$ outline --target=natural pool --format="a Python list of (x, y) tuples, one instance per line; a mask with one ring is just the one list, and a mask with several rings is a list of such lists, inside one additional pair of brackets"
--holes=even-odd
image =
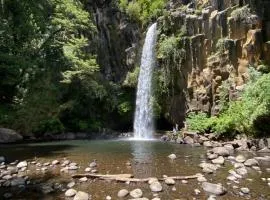
[[(26, 160), (31, 161), (35, 159), (41, 163), (50, 162), (56, 159), (61, 161), (65, 158), (77, 163), (81, 169), (71, 173), (60, 173), (60, 166), (52, 167), (44, 173), (38, 170), (34, 164), (29, 167), (30, 171), (25, 172), (33, 181), (40, 182), (54, 183), (56, 182), (65, 185), (72, 181), (71, 174), (78, 173), (85, 173), (84, 170), (94, 159), (97, 159), (98, 168), (98, 173), (105, 174), (111, 174), (132, 173), (136, 178), (156, 177), (160, 178), (164, 175), (171, 176), (194, 175), (202, 172), (198, 166), (202, 161), (206, 160), (205, 154), (206, 150), (204, 147), (193, 147), (186, 145), (182, 145), (171, 143), (165, 143), (158, 141), (140, 141), (118, 140), (78, 140), (76, 141), (66, 141), (39, 143), (8, 145), (1, 145), (0, 154), (6, 157), (9, 163), (15, 160)], [(267, 183), (261, 180), (262, 177), (269, 178), (270, 173), (266, 171), (266, 167), (270, 167), (270, 163), (263, 163), (261, 174), (250, 168), (250, 174), (237, 184), (227, 185), (228, 170), (232, 168), (231, 163), (227, 162), (219, 169), (216, 174), (205, 175), (209, 182), (217, 183), (221, 183), (228, 189), (228, 193), (217, 199), (270, 199), (270, 188)], [(103, 200), (109, 195), (114, 199), (118, 199), (117, 194), (119, 190), (124, 188), (130, 190), (137, 188), (142, 188), (144, 196), (150, 199), (154, 197), (147, 183), (131, 183), (129, 184), (110, 181), (99, 180), (89, 180), (84, 183), (77, 183), (74, 188), (83, 191), (87, 192), (92, 195), (92, 199)], [(173, 186), (168, 186), (163, 183), (163, 191), (157, 195), (163, 200), (176, 199), (206, 199), (209, 195), (204, 193), (198, 181), (194, 179), (185, 184), (180, 181), (177, 181), (173, 192)], [(57, 192), (45, 195), (30, 188), (32, 187), (27, 187), (18, 191), (13, 188), (5, 188), (1, 187), (1, 193), (8, 191), (15, 192), (14, 199), (65, 199), (64, 192)], [(244, 186), (250, 188), (250, 195), (246, 196), (239, 196), (239, 189), (233, 189), (232, 185)], [(177, 159), (173, 161), (167, 157), (172, 153), (177, 154)], [(194, 189), (198, 188), (202, 192), (195, 196)], [(131, 167), (125, 164), (130, 161)], [(246, 181), (247, 177), (253, 180)], [(130, 196), (125, 199), (130, 199)]]

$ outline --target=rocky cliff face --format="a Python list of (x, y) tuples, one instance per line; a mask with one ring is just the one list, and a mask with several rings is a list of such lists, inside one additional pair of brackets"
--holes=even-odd
[(137, 59), (137, 49), (140, 39), (140, 31), (139, 27), (136, 23), (129, 21), (125, 14), (119, 10), (118, 5), (118, 1), (112, 0), (88, 0), (88, 8), (91, 13), (94, 13), (94, 20), (96, 24), (98, 31), (97, 38), (96, 38), (98, 46), (97, 55), (98, 53), (98, 62), (105, 77), (108, 80), (116, 82), (121, 82), (125, 78), (125, 74), (129, 71), (134, 68), (135, 63)]
[[(168, 5), (166, 14), (158, 19), (158, 24), (160, 28), (160, 44), (164, 38), (177, 37), (178, 45), (178, 51), (184, 50), (184, 54), (179, 58), (170, 63), (169, 70), (167, 69), (166, 77), (172, 80), (170, 85), (173, 90), (168, 98), (165, 110), (168, 114), (168, 119), (174, 123), (181, 123), (185, 116), (186, 112), (201, 110), (213, 115), (217, 114), (220, 111), (221, 91), (225, 89), (228, 90), (228, 98), (232, 99), (237, 97), (239, 92), (247, 82), (249, 75), (248, 70), (249, 66), (253, 66), (258, 69), (264, 65), (269, 65), (270, 45), (270, 15), (267, 9), (270, 5), (270, 1), (259, 0), (255, 1), (241, 0), (207, 0), (187, 1), (189, 0), (176, 1), (172, 0)], [(166, 68), (166, 63), (168, 63), (168, 59), (161, 57), (159, 61), (160, 68)]]

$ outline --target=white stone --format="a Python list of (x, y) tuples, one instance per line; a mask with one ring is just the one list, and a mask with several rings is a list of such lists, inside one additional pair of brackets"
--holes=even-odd
[(89, 194), (81, 191), (78, 191), (75, 196), (73, 200), (89, 200)]
[(247, 188), (244, 187), (240, 189), (242, 193), (247, 194), (249, 194), (250, 190)]
[(221, 195), (225, 193), (226, 193), (227, 190), (223, 186), (219, 184), (215, 184), (207, 182), (203, 182), (202, 185), (202, 189), (203, 187), (204, 191), (217, 195)]
[(77, 191), (73, 189), (69, 189), (65, 192), (65, 196), (68, 197), (72, 197), (76, 195)]
[(75, 182), (73, 181), (67, 184), (68, 189), (69, 188), (71, 188), (75, 186)]
[(243, 155), (240, 155), (236, 156), (235, 160), (240, 163), (244, 163), (246, 160), (246, 159)]
[(25, 167), (27, 167), (28, 166), (27, 161), (21, 161), (23, 162), (19, 162), (17, 165), (17, 169), (18, 167), (19, 169)]
[(220, 156), (217, 158), (212, 160), (212, 163), (215, 164), (219, 164), (223, 165), (225, 161), (225, 159), (221, 156)]
[(58, 160), (54, 160), (53, 162), (52, 160), (52, 165), (56, 165), (60, 163)]
[(86, 182), (88, 180), (87, 177), (83, 177), (79, 179), (79, 182)]
[(154, 183), (150, 184), (150, 188), (152, 192), (159, 192), (163, 190), (161, 189), (163, 189), (161, 184), (159, 183), (161, 182), (152, 182)]
[(138, 189), (135, 189), (130, 192), (130, 196), (134, 198), (139, 198), (143, 196), (143, 193), (141, 189), (137, 188)]
[(168, 185), (174, 185), (175, 184), (175, 180), (171, 178), (167, 178), (166, 180), (165, 178), (165, 183)]
[(117, 196), (121, 198), (126, 197), (129, 193), (129, 191), (125, 189), (121, 189), (118, 193)]
[(174, 154), (170, 154), (168, 157), (173, 160), (176, 159), (176, 155)]

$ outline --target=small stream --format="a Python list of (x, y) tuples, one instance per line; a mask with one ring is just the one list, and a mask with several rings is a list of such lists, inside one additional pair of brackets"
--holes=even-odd
[[(0, 155), (6, 157), (10, 163), (15, 160), (26, 160), (31, 161), (35, 159), (41, 163), (50, 162), (56, 159), (62, 162), (64, 158), (68, 159), (79, 164), (80, 169), (74, 173), (84, 173), (84, 169), (96, 158), (98, 166), (98, 173), (105, 174), (128, 173), (134, 174), (136, 178), (156, 177), (160, 178), (164, 175), (171, 176), (194, 175), (202, 172), (198, 166), (202, 161), (206, 160), (205, 155), (206, 149), (203, 147), (193, 147), (186, 145), (182, 145), (157, 141), (139, 141), (117, 140), (78, 140), (74, 141), (69, 141), (8, 145), (0, 145)], [(226, 160), (226, 164), (219, 169), (216, 174), (205, 175), (209, 182), (217, 183), (221, 183), (228, 189), (228, 193), (217, 199), (270, 199), (270, 188), (267, 183), (261, 180), (262, 177), (269, 178), (270, 173), (265, 170), (270, 163), (266, 163), (261, 166), (262, 170), (262, 175), (252, 169), (248, 176), (241, 180), (239, 184), (235, 184), (227, 185), (227, 180), (228, 172), (232, 167), (230, 163)], [(87, 192), (92, 195), (92, 199), (103, 200), (108, 195), (117, 200), (117, 192), (121, 189), (128, 189), (129, 191), (136, 188), (141, 188), (144, 193), (143, 197), (153, 198), (153, 194), (150, 190), (148, 184), (142, 183), (132, 183), (128, 184), (96, 180), (88, 180), (88, 182), (76, 184), (75, 189)], [(163, 200), (178, 199), (206, 199), (209, 195), (203, 192), (199, 182), (196, 180), (188, 180), (187, 184), (177, 181), (173, 192), (173, 186), (163, 185), (163, 191), (157, 195)], [(52, 167), (45, 173), (37, 170), (38, 167), (31, 165), (25, 173), (30, 177), (30, 180), (52, 183), (56, 182), (65, 185), (72, 181), (71, 173), (60, 173), (60, 166)], [(65, 199), (64, 191), (45, 195), (31, 190), (26, 189), (19, 192), (16, 191), (15, 199)], [(239, 196), (239, 189), (233, 189), (232, 185), (244, 186), (250, 188), (250, 195), (246, 196)], [(0, 187), (1, 194), (7, 191), (15, 192), (14, 188), (6, 188)], [(177, 159), (173, 161), (167, 157), (172, 153), (177, 154)], [(194, 189), (198, 188), (202, 192), (195, 196)], [(131, 162), (131, 166), (126, 165), (127, 162)], [(247, 181), (247, 177), (253, 180)]]

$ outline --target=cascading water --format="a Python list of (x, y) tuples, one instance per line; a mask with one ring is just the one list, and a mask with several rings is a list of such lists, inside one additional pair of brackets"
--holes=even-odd
[(153, 112), (151, 100), (152, 94), (152, 79), (153, 71), (155, 64), (155, 49), (157, 34), (157, 26), (155, 22), (148, 30), (146, 36), (144, 44), (142, 53), (140, 71), (138, 81), (136, 101), (136, 107), (134, 125), (134, 139), (151, 139), (153, 134), (154, 127), (153, 122)]

